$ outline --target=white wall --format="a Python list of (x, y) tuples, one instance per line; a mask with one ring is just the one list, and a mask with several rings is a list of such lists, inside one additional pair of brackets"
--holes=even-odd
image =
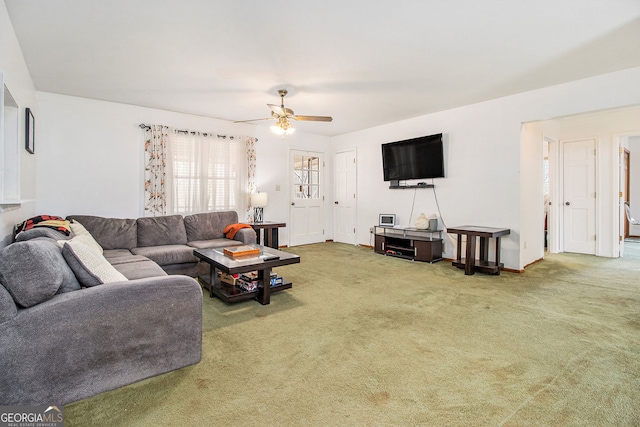
[(89, 214), (105, 216), (136, 218), (143, 215), (143, 140), (144, 134), (139, 124), (161, 124), (183, 129), (252, 136), (253, 126), (232, 123), (220, 120), (116, 103), (38, 92), (37, 96), (39, 111), (38, 127), (40, 136), (38, 143), (36, 209), (38, 213), (65, 216), (71, 214)]
[[(19, 107), (19, 117), (18, 136), (20, 159), (20, 185), (22, 205), (17, 209), (0, 213), (0, 247), (10, 244), (13, 226), (27, 218), (33, 216), (35, 211), (35, 176), (36, 158), (38, 154), (39, 135), (38, 122), (39, 113), (35, 104), (36, 92), (7, 12), (4, 2), (0, 2), (0, 68), (3, 72), (5, 83)], [(36, 120), (36, 155), (31, 155), (24, 149), (25, 127), (25, 111), (27, 107), (33, 109)]]
[[(503, 239), (502, 258), (507, 266), (515, 269), (519, 264), (519, 193), (520, 139), (521, 125), (517, 117), (507, 118), (513, 113), (504, 110), (500, 102), (490, 102), (450, 110), (382, 126), (334, 138), (334, 147), (343, 149), (356, 146), (358, 153), (358, 198), (357, 243), (370, 244), (369, 227), (378, 223), (378, 213), (395, 213), (402, 225), (413, 225), (419, 213), (436, 214), (440, 219), (439, 226), (479, 225), (510, 228), (513, 234)], [(435, 189), (389, 190), (389, 182), (383, 182), (381, 154), (381, 143), (443, 132), (446, 178), (434, 179)], [(451, 258), (455, 256), (455, 235), (444, 235), (445, 256)], [(438, 212), (436, 196), (440, 207)]]
[[(377, 223), (379, 213), (396, 213), (403, 224), (411, 224), (418, 212), (437, 212), (432, 190), (417, 190), (415, 208), (409, 221), (414, 191), (390, 190), (382, 178), (380, 143), (441, 132), (445, 135), (446, 178), (434, 180), (443, 218), (448, 226), (471, 224), (511, 228), (511, 234), (503, 238), (502, 257), (506, 267), (519, 270), (539, 258), (539, 250), (523, 251), (525, 240), (521, 234), (540, 229), (539, 213), (529, 215), (522, 198), (532, 198), (536, 204), (540, 194), (529, 194), (529, 186), (520, 187), (521, 180), (540, 180), (540, 176), (526, 176), (521, 173), (538, 173), (538, 166), (529, 166), (528, 162), (541, 162), (541, 154), (529, 160), (530, 148), (522, 149), (521, 123), (629, 105), (640, 104), (640, 67), (441, 112), (336, 137), (333, 141), (333, 150), (358, 147), (358, 201), (357, 240), (359, 244), (369, 244), (369, 227)], [(445, 257), (455, 258), (454, 236), (445, 236)], [(612, 228), (614, 224), (601, 224), (602, 227)], [(610, 157), (607, 161), (611, 168), (614, 162)], [(532, 238), (538, 239), (536, 232)]]

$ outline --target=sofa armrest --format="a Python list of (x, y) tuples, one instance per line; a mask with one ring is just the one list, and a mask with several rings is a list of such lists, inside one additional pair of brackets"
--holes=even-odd
[(257, 236), (255, 230), (252, 228), (244, 228), (237, 231), (235, 235), (233, 240), (241, 241), (244, 244), (251, 244), (257, 242)]
[(163, 276), (102, 285), (57, 295), (51, 299), (28, 309), (20, 310), (14, 318), (0, 325), (0, 391), (0, 401), (7, 405), (12, 404), (33, 405), (51, 402), (66, 404), (144, 379), (199, 362), (201, 357), (202, 335), (202, 290), (194, 279), (184, 276)]

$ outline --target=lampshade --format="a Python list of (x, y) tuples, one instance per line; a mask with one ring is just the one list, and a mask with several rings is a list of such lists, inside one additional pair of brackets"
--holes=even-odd
[(267, 193), (262, 192), (264, 193), (252, 193), (250, 196), (251, 206), (254, 207), (266, 207), (267, 205), (268, 200)]

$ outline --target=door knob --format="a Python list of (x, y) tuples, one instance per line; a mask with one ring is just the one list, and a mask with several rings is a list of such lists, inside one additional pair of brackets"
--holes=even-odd
[(291, 202), (291, 206), (295, 206), (295, 202)]
[(569, 206), (570, 204), (570, 202), (565, 202), (565, 205)]

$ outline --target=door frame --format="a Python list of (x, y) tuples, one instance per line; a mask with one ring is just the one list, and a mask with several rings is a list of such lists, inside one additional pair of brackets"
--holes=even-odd
[[(630, 192), (629, 194), (630, 185), (623, 189), (623, 185), (625, 178), (623, 175), (624, 170), (623, 166), (624, 160), (624, 151), (628, 149), (628, 142), (631, 137), (640, 137), (640, 129), (632, 131), (622, 132), (613, 134), (613, 141), (618, 151), (618, 166), (619, 170), (618, 179), (618, 187), (616, 191), (618, 195), (618, 211), (619, 217), (618, 228), (618, 232), (615, 240), (618, 245), (618, 257), (624, 257), (624, 236), (625, 232), (626, 213), (624, 209), (624, 201), (627, 193), (630, 199)], [(626, 229), (630, 229), (630, 225), (626, 225)]]
[[(624, 182), (624, 187), (621, 192), (622, 203), (630, 202), (630, 150), (626, 147), (622, 147), (622, 160), (621, 167), (623, 175), (621, 181)], [(630, 225), (623, 206), (623, 213), (624, 233), (622, 241), (630, 236)], [(623, 253), (623, 248), (621, 248), (621, 256)]]
[(547, 234), (548, 244), (547, 249), (549, 253), (557, 253), (562, 252), (562, 247), (563, 231), (560, 223), (561, 219), (559, 207), (560, 203), (559, 189), (562, 188), (562, 177), (560, 171), (560, 143), (555, 139), (545, 136), (542, 138), (548, 143), (548, 163), (549, 185), (549, 202), (547, 224)]

